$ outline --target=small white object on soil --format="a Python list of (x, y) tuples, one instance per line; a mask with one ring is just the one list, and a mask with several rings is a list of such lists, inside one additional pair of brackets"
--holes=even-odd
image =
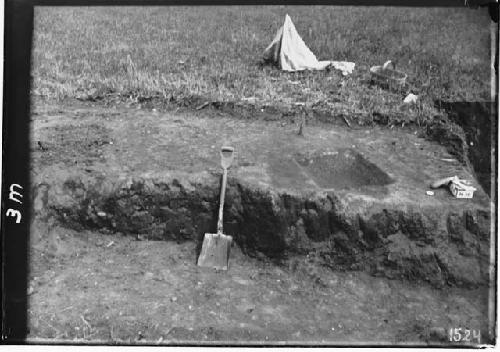
[(426, 194), (430, 196), (433, 196), (434, 194), (434, 192), (432, 191), (427, 191)]
[(415, 104), (417, 102), (418, 98), (418, 96), (411, 93), (407, 95), (403, 101), (406, 104)]

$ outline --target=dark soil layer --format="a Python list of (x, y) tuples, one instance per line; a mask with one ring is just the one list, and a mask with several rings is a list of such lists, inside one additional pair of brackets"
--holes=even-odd
[(351, 149), (344, 149), (334, 152), (320, 153), (319, 155), (299, 158), (298, 163), (305, 168), (305, 169), (321, 187), (326, 188), (344, 189), (346, 188), (368, 186), (372, 185), (383, 186), (393, 182), (389, 176), (374, 164), (366, 160), (362, 155)]
[[(479, 210), (445, 211), (432, 208), (418, 208), (398, 209), (376, 206), (363, 213), (351, 212), (332, 191), (312, 198), (266, 192), (241, 183), (231, 177), (227, 192), (224, 233), (234, 237), (235, 242), (248, 254), (262, 253), (273, 259), (284, 260), (295, 254), (316, 253), (323, 259), (323, 263), (335, 270), (365, 270), (377, 275), (425, 280), (439, 286), (444, 284), (473, 285), (488, 284), (490, 219), (488, 212)], [(214, 232), (219, 186), (214, 182), (205, 185), (187, 182), (183, 180), (137, 179), (122, 181), (101, 177), (91, 178), (73, 175), (60, 185), (53, 185), (48, 196), (41, 192), (38, 197), (47, 198), (52, 214), (71, 227), (116, 231), (158, 240), (193, 240), (200, 246), (204, 234)]]

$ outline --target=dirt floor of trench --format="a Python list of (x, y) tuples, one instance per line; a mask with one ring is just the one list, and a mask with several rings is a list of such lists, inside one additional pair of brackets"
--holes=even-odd
[[(475, 213), (489, 213), (489, 200), (479, 186), (473, 200), (456, 200), (444, 189), (436, 190), (434, 196), (427, 196), (428, 185), (433, 179), (453, 174), (473, 180), (471, 173), (438, 145), (420, 138), (413, 130), (353, 129), (322, 125), (306, 126), (304, 137), (297, 135), (297, 125), (290, 122), (243, 121), (205, 112), (169, 112), (105, 108), (86, 105), (63, 105), (37, 104), (33, 110), (32, 179), (34, 190), (47, 185), (47, 199), (34, 201), (36, 222), (30, 246), (29, 317), (29, 340), (49, 342), (66, 341), (74, 342), (167, 344), (188, 342), (255, 343), (398, 344), (450, 344), (449, 328), (481, 330), (482, 342), (491, 342), (488, 332), (491, 327), (488, 284), (484, 282), (488, 268), (488, 230), (481, 230)], [(332, 192), (344, 202), (346, 212), (368, 214), (375, 209), (400, 209), (404, 211), (445, 214), (436, 218), (436, 229), (450, 228), (450, 218), (463, 218), (463, 225), (452, 240), (462, 243), (456, 266), (475, 275), (472, 284), (461, 287), (445, 284), (434, 286), (422, 281), (370, 275), (369, 271), (335, 270), (322, 264), (310, 251), (295, 252), (284, 261), (273, 261), (266, 256), (248, 257), (238, 243), (233, 246), (229, 272), (216, 272), (195, 266), (197, 241), (183, 239), (158, 241), (148, 240), (147, 233), (128, 233), (108, 227), (77, 228), (54, 220), (54, 211), (74, 207), (75, 194), (60, 194), (57, 186), (74, 177), (101, 180), (134, 178), (153, 179), (174, 175), (188, 189), (190, 177), (216, 185), (220, 176), (218, 148), (223, 144), (231, 144), (238, 149), (231, 177), (258, 189), (303, 197)], [(401, 248), (401, 253), (415, 250), (421, 255), (435, 243), (415, 238), (416, 247)], [(406, 241), (415, 233), (401, 227), (395, 236)], [(445, 233), (436, 247), (445, 249), (448, 239)], [(468, 274), (453, 273), (449, 263), (450, 276), (465, 278)], [(105, 181), (102, 191), (114, 187)]]
[(394, 344), (449, 344), (449, 328), (459, 327), (480, 330), (486, 342), (488, 300), (487, 291), (481, 288), (471, 290), (454, 288), (434, 289), (426, 285), (375, 277), (359, 272), (334, 272), (315, 264), (314, 258), (298, 257), (287, 267), (243, 255), (236, 246), (232, 249), (229, 272), (218, 272), (195, 266), (193, 242), (177, 243), (170, 241), (139, 241), (129, 236), (82, 231), (78, 232), (55, 226), (47, 244), (31, 249), (32, 270), (29, 283), (29, 336), (31, 341), (95, 343), (144, 343), (151, 344), (196, 342), (245, 343), (265, 343)]

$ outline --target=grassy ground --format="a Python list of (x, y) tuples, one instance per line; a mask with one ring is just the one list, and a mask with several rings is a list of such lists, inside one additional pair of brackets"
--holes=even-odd
[[(152, 97), (165, 101), (176, 101), (194, 96), (220, 101), (241, 101), (288, 106), (298, 102), (310, 105), (321, 104), (331, 111), (346, 113), (402, 113), (402, 95), (411, 89), (421, 96), (424, 103), (422, 109), (404, 113), (430, 115), (437, 112), (431, 107), (435, 99), (464, 100), (488, 100), (490, 76), (489, 19), (487, 11), (462, 8), (418, 8), (290, 6), (226, 6), (222, 7), (139, 7), (53, 8), (41, 7), (36, 9), (33, 54), (33, 95), (56, 99), (92, 96), (98, 99), (110, 94), (135, 101)], [(282, 24), (286, 12), (290, 15), (302, 37), (319, 59), (348, 60), (356, 63), (356, 72), (346, 79), (334, 72), (283, 73), (273, 67), (259, 65), (261, 54)], [(368, 83), (370, 66), (383, 63), (388, 59), (397, 60), (397, 67), (408, 74), (408, 90), (400, 93), (390, 93)]]

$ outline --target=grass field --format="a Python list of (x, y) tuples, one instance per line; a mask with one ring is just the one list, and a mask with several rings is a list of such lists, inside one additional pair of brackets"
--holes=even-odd
[[(422, 97), (424, 114), (433, 115), (433, 102), (438, 99), (458, 101), (489, 101), (490, 87), (490, 47), (489, 17), (487, 11), (462, 8), (407, 8), (308, 6), (226, 6), (222, 7), (106, 7), (36, 8), (32, 70), (32, 95), (53, 99), (73, 98), (88, 95), (101, 97), (111, 93), (132, 100), (153, 97), (168, 101), (197, 96), (216, 101), (254, 101), (261, 104), (290, 105), (295, 103), (322, 104), (334, 111), (391, 113), (401, 111), (403, 94), (390, 93), (368, 83), (370, 66), (390, 60), (397, 61), (397, 68), (407, 73), (409, 88)], [(273, 67), (260, 65), (261, 54), (283, 22), (286, 12), (290, 15), (302, 37), (319, 59), (346, 60), (356, 62), (355, 72), (346, 79), (334, 71), (320, 72), (284, 73)]]

